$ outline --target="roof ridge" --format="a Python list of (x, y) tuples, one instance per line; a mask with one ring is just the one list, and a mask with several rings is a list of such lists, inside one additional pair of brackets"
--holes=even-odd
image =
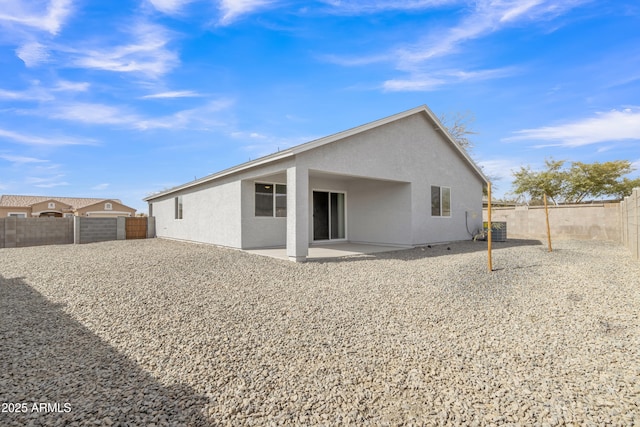
[(319, 138), (273, 153), (213, 173), (201, 178), (168, 189), (153, 193), (143, 199), (148, 202), (159, 197), (165, 196), (194, 186), (221, 178), (228, 175), (297, 155), (309, 150), (373, 129), (416, 114), (423, 113), (427, 115), (448, 142), (453, 145), (466, 162), (485, 183), (488, 179), (465, 150), (452, 136), (426, 104), (422, 105), (378, 119), (335, 133)]
[(82, 208), (97, 203), (105, 201), (111, 201), (122, 204), (122, 200), (115, 198), (80, 197), (56, 196), (23, 195), (11, 194), (0, 195), (0, 206), (11, 207), (9, 206), (22, 207), (26, 207), (49, 200), (56, 200), (74, 207), (75, 208)]

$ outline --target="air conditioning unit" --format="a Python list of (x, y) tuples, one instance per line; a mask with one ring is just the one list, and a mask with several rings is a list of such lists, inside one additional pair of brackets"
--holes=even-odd
[[(492, 222), (492, 241), (497, 242), (503, 242), (507, 240), (507, 222)], [(488, 233), (488, 222), (483, 222), (483, 228), (485, 235)]]

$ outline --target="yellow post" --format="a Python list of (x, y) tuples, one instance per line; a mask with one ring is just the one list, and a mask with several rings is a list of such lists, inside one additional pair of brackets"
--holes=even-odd
[(488, 269), (490, 273), (493, 270), (492, 267), (492, 234), (491, 211), (491, 198), (492, 200), (491, 191), (491, 184), (492, 183), (488, 182), (487, 193), (488, 191), (488, 222), (487, 220), (488, 226), (488, 232), (487, 236), (488, 248)]
[(552, 252), (551, 238), (550, 231), (549, 217), (547, 199), (546, 192), (543, 197), (544, 201), (545, 212), (546, 222), (547, 234), (548, 248), (548, 252)]

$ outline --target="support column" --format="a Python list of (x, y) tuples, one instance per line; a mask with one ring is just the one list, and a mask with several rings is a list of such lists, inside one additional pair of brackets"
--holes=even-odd
[(120, 216), (116, 218), (117, 222), (116, 223), (116, 240), (126, 240), (126, 217)]
[(74, 244), (80, 244), (81, 242), (81, 229), (80, 225), (82, 218), (74, 214), (73, 219), (74, 239)]
[(295, 166), (287, 169), (287, 245), (286, 249), (289, 260), (297, 262), (305, 262), (308, 254), (309, 238), (309, 182), (308, 169)]

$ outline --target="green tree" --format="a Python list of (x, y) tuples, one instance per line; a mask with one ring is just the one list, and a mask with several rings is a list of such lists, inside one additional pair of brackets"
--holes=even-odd
[(531, 170), (530, 166), (520, 168), (520, 170), (513, 173), (515, 179), (513, 183), (513, 193), (520, 196), (528, 196), (532, 202), (537, 203), (541, 201), (545, 193), (556, 206), (561, 199), (565, 190), (566, 176), (566, 171), (561, 170), (565, 162), (564, 160), (556, 161), (552, 159), (548, 159), (544, 161), (547, 169), (543, 171), (537, 172)]
[(632, 189), (640, 185), (640, 179), (631, 179), (622, 177), (634, 170), (629, 161), (623, 160), (588, 164), (580, 162), (572, 162), (568, 169), (563, 168), (565, 161), (557, 161), (550, 159), (545, 161), (546, 169), (542, 171), (532, 171), (530, 167), (521, 167), (519, 171), (514, 172), (513, 193), (522, 196), (528, 196), (532, 203), (538, 203), (545, 193), (554, 202), (579, 203), (588, 198), (594, 199), (605, 196), (614, 197), (620, 199), (631, 194)]
[(565, 198), (568, 202), (579, 203), (587, 197), (592, 198), (598, 198), (604, 196), (616, 196), (621, 198), (630, 194), (631, 187), (628, 194), (625, 194), (630, 181), (629, 179), (621, 179), (622, 176), (628, 174), (633, 171), (630, 161), (620, 160), (601, 163), (597, 162), (590, 164), (579, 162), (573, 162), (568, 172), (568, 182)]
[(610, 195), (614, 196), (617, 199), (622, 200), (623, 198), (631, 195), (634, 188), (640, 188), (640, 178), (633, 179), (633, 180), (625, 177), (612, 186), (611, 189)]

